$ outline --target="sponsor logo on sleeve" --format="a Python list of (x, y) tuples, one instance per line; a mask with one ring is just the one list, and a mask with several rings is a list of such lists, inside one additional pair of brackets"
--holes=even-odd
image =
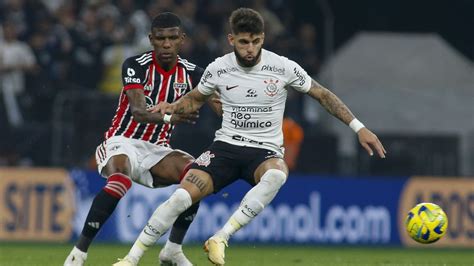
[(202, 79), (201, 80), (201, 84), (204, 85), (209, 81), (207, 80), (213, 77), (213, 76), (211, 72), (210, 71), (206, 71)]
[(295, 67), (293, 71), (297, 78), (296, 82), (300, 85), (298, 86), (303, 86), (305, 84), (306, 80), (306, 79), (305, 75), (302, 74), (300, 70), (299, 70)]
[(127, 77), (124, 77), (125, 82), (128, 83), (140, 83), (140, 79), (135, 77), (133, 77), (136, 73), (134, 69), (130, 68), (127, 68)]
[(138, 78), (130, 77), (125, 77), (124, 79), (126, 83), (139, 83), (142, 81)]

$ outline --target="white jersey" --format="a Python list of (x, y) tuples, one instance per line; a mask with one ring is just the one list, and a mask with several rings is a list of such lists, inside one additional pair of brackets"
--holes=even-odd
[(222, 127), (216, 133), (214, 141), (223, 141), (235, 145), (269, 149), (283, 155), (283, 140), (282, 123), (287, 93), (287, 89), (291, 87), (305, 94), (310, 89), (311, 79), (306, 72), (295, 62), (267, 50), (262, 49), (261, 60), (256, 66), (246, 68), (239, 65), (234, 52), (230, 53), (218, 58), (207, 67), (198, 86), (198, 90), (205, 95), (210, 95), (216, 90), (220, 91), (223, 111)]

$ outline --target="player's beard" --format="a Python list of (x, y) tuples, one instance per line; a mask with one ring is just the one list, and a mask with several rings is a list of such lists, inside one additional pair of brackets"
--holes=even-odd
[(245, 58), (240, 55), (234, 47), (234, 53), (236, 56), (237, 60), (239, 64), (240, 65), (244, 67), (252, 67), (256, 65), (259, 59), (261, 55), (262, 49), (261, 47), (258, 53), (254, 58), (254, 59), (250, 61), (245, 59)]

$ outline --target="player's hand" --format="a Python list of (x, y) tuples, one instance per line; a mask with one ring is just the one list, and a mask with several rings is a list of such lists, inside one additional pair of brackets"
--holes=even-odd
[(161, 102), (151, 108), (147, 109), (149, 112), (154, 113), (161, 113), (162, 115), (167, 114), (174, 114), (176, 110), (176, 106), (172, 104), (165, 102)]
[(191, 124), (195, 124), (197, 119), (199, 118), (199, 116), (198, 112), (193, 112), (195, 113), (183, 114), (176, 114), (176, 113), (171, 115), (170, 123), (173, 124), (184, 123)]
[(369, 154), (372, 157), (374, 153), (373, 149), (375, 149), (377, 153), (381, 158), (385, 158), (386, 151), (382, 144), (376, 135), (373, 133), (368, 129), (364, 127), (358, 131), (358, 138), (360, 143)]

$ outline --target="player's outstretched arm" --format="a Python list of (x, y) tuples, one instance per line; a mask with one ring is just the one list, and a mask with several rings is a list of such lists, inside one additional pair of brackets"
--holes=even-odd
[(220, 97), (220, 94), (216, 91), (208, 98), (207, 102), (212, 110), (220, 117), (222, 117), (223, 113), (222, 104)]
[(196, 120), (199, 116), (195, 113), (176, 115), (167, 118), (166, 116), (160, 113), (152, 113), (146, 110), (146, 102), (144, 94), (142, 90), (138, 89), (132, 89), (125, 91), (129, 101), (132, 114), (134, 120), (139, 123), (155, 123), (159, 124), (166, 123), (170, 123), (174, 124), (179, 123), (187, 123), (194, 124)]
[(200, 92), (195, 88), (190, 92), (186, 94), (181, 98), (177, 101), (171, 104), (163, 102), (148, 110), (152, 113), (161, 113), (162, 115), (169, 114), (187, 114), (196, 113), (201, 107), (212, 95), (205, 95)]
[(358, 120), (355, 117), (347, 106), (333, 93), (312, 79), (311, 87), (307, 94), (315, 99), (331, 114), (353, 129), (358, 134), (358, 138), (360, 143), (368, 153), (372, 156), (374, 153), (373, 149), (375, 149), (377, 153), (381, 158), (385, 158), (386, 151), (377, 136), (368, 129)]

